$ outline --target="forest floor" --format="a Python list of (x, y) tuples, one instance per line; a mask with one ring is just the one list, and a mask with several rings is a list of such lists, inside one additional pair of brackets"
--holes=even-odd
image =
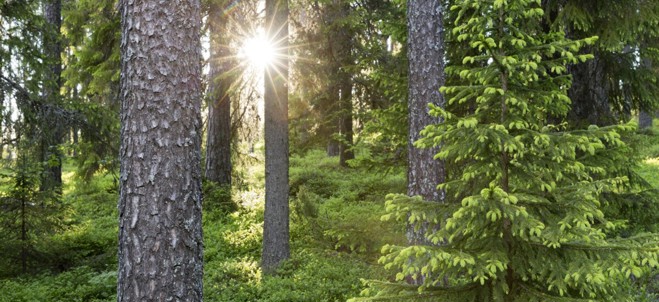
[[(295, 155), (290, 160), (291, 210), (291, 258), (275, 276), (263, 277), (259, 268), (262, 234), (263, 208), (263, 159), (257, 154), (250, 163), (243, 164), (232, 193), (211, 184), (204, 184), (204, 300), (212, 302), (249, 302), (258, 301), (305, 302), (342, 301), (358, 295), (362, 288), (361, 279), (391, 280), (392, 276), (377, 263), (383, 243), (404, 244), (403, 226), (380, 221), (384, 211), (383, 202), (387, 193), (405, 193), (405, 174), (403, 168), (382, 173), (362, 168), (347, 169), (339, 167), (337, 158), (329, 158), (321, 151), (311, 151), (301, 156)], [(99, 174), (87, 182), (74, 177), (75, 165), (69, 161), (65, 167), (64, 211), (58, 232), (45, 232), (34, 238), (35, 253), (30, 263), (31, 273), (20, 277), (9, 276), (6, 272), (17, 265), (6, 260), (0, 260), (0, 302), (116, 301), (117, 208), (118, 190), (115, 173)], [(640, 154), (644, 159), (636, 171), (659, 190), (659, 120), (655, 120), (654, 128), (636, 137), (641, 143)], [(658, 288), (658, 280), (649, 277), (645, 288)], [(11, 254), (10, 247), (0, 247), (0, 254)]]

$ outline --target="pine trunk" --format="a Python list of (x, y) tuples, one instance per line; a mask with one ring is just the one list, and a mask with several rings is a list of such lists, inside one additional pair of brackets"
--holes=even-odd
[[(440, 123), (441, 120), (429, 115), (428, 104), (432, 103), (439, 106), (444, 106), (444, 99), (439, 92), (439, 88), (444, 84), (443, 42), (442, 7), (440, 1), (408, 0), (407, 14), (408, 22), (408, 39), (409, 79), (408, 90), (409, 94), (408, 107), (409, 134), (408, 139), (408, 178), (407, 192), (409, 196), (419, 195), (426, 201), (440, 202), (443, 198), (436, 187), (444, 178), (444, 170), (443, 163), (434, 159), (439, 150), (438, 148), (419, 149), (414, 146), (414, 142), (421, 138), (420, 131), (429, 125)], [(427, 244), (425, 237), (427, 230), (427, 226), (408, 225), (406, 236), (410, 244)], [(426, 276), (419, 276), (415, 279), (408, 277), (408, 283), (421, 284)]]
[[(568, 67), (568, 69), (573, 78), (572, 85), (568, 92), (568, 95), (572, 101), (572, 107), (570, 112), (568, 118), (575, 126), (580, 127), (591, 125), (609, 125), (615, 121), (610, 108), (609, 99), (610, 84), (604, 72), (604, 63), (600, 56), (599, 52), (593, 51), (595, 58), (586, 62), (572, 65)], [(583, 52), (591, 52), (588, 49)]]
[(274, 46), (280, 53), (276, 63), (266, 67), (265, 76), (264, 106), (265, 148), (265, 203), (262, 258), (262, 269), (265, 274), (273, 273), (282, 262), (290, 257), (289, 236), (289, 210), (288, 197), (289, 193), (288, 174), (289, 159), (288, 130), (288, 89), (287, 85), (288, 75), (288, 0), (266, 0), (266, 19), (269, 23), (266, 28), (270, 29), (268, 35), (278, 44)]
[(352, 95), (352, 83), (349, 72), (341, 72), (340, 90), (339, 97), (341, 107), (340, 128), (340, 132), (343, 139), (339, 146), (340, 165), (347, 168), (347, 160), (354, 159), (354, 153), (351, 149), (353, 142), (353, 117), (352, 110), (353, 112)]
[(339, 129), (342, 140), (339, 145), (339, 161), (341, 166), (347, 167), (347, 160), (354, 159), (354, 154), (351, 149), (353, 142), (353, 126), (352, 79), (349, 71), (354, 62), (352, 58), (352, 34), (347, 21), (350, 14), (350, 5), (344, 1), (335, 0), (334, 5), (337, 12), (334, 22), (339, 24), (337, 29), (334, 33), (333, 41), (334, 57), (337, 64), (334, 70), (337, 84), (335, 94), (339, 103)]
[(47, 191), (53, 190), (61, 193), (62, 181), (62, 173), (61, 169), (62, 159), (62, 155), (58, 148), (62, 141), (64, 134), (64, 127), (62, 123), (62, 117), (56, 115), (55, 107), (59, 105), (61, 81), (61, 55), (62, 49), (60, 39), (61, 17), (61, 0), (46, 0), (44, 4), (44, 15), (47, 26), (44, 35), (44, 52), (47, 62), (47, 67), (43, 89), (43, 98), (45, 102), (42, 105), (40, 115), (41, 131), (39, 156), (42, 163), (44, 163), (44, 168), (41, 179), (40, 191)]
[(229, 93), (232, 81), (230, 74), (232, 69), (230, 57), (231, 53), (228, 47), (228, 39), (227, 18), (223, 8), (214, 4), (209, 13), (209, 29), (211, 38), (210, 45), (210, 65), (208, 93), (209, 98), (206, 155), (206, 166), (205, 175), (206, 179), (216, 182), (221, 185), (230, 186), (232, 169), (231, 158), (231, 99)]
[(145, 1), (120, 0), (121, 20), (121, 141), (120, 158), (121, 162), (119, 216), (119, 244), (118, 301), (202, 301), (202, 288), (203, 260), (202, 255), (200, 138), (201, 134), (201, 85), (200, 4), (199, 0)]
[(429, 115), (428, 104), (432, 103), (439, 106), (444, 106), (444, 100), (438, 89), (444, 84), (443, 41), (443, 9), (440, 1), (409, 0), (407, 9), (408, 15), (409, 102), (408, 100), (409, 120), (408, 153), (408, 196), (420, 195), (426, 201), (438, 201), (442, 199), (436, 187), (443, 179), (444, 169), (442, 163), (434, 159), (434, 155), (440, 151), (436, 148), (418, 149), (413, 144), (421, 137), (420, 132), (428, 125), (440, 123), (441, 120)]
[(653, 115), (645, 110), (641, 110), (639, 114), (639, 120), (638, 125), (639, 123), (639, 129), (647, 129), (652, 127), (653, 121)]

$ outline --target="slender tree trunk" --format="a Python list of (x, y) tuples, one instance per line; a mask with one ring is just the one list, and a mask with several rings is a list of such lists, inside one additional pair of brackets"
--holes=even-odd
[(336, 24), (337, 29), (333, 31), (333, 36), (332, 40), (334, 53), (333, 55), (336, 62), (336, 66), (334, 72), (336, 84), (336, 91), (334, 91), (339, 103), (338, 109), (339, 117), (339, 129), (342, 139), (339, 144), (340, 166), (347, 166), (347, 160), (354, 159), (354, 154), (351, 149), (353, 142), (353, 127), (352, 80), (349, 68), (355, 63), (352, 57), (353, 41), (352, 33), (349, 27), (347, 20), (350, 14), (350, 5), (347, 1), (334, 0), (333, 4), (336, 15), (333, 20)]
[(407, 8), (408, 18), (409, 98), (408, 104), (409, 114), (408, 167), (408, 196), (420, 195), (426, 201), (439, 201), (443, 199), (436, 187), (444, 178), (444, 170), (443, 163), (434, 159), (434, 155), (440, 151), (436, 148), (430, 149), (418, 149), (412, 144), (420, 138), (420, 133), (427, 125), (440, 123), (441, 119), (430, 116), (428, 112), (428, 104), (432, 103), (439, 106), (444, 106), (444, 100), (438, 89), (444, 84), (444, 68), (443, 57), (444, 53), (443, 38), (443, 9), (440, 1), (408, 0)]
[(282, 262), (290, 257), (289, 236), (289, 210), (288, 197), (289, 193), (288, 174), (289, 157), (288, 132), (288, 89), (287, 85), (288, 75), (288, 0), (266, 0), (266, 26), (269, 30), (268, 36), (277, 43), (275, 47), (280, 53), (275, 64), (266, 67), (265, 76), (264, 108), (265, 122), (265, 186), (265, 203), (262, 266), (263, 272), (267, 274), (272, 273)]
[(213, 4), (209, 12), (209, 30), (211, 39), (210, 48), (210, 65), (208, 93), (209, 98), (206, 155), (206, 166), (205, 175), (207, 179), (227, 186), (231, 186), (231, 173), (232, 169), (231, 158), (231, 99), (229, 93), (232, 80), (232, 62), (230, 58), (231, 52), (228, 46), (229, 41), (227, 24), (229, 19), (221, 5)]
[(199, 0), (144, 1), (120, 0), (122, 40), (121, 45), (121, 140), (120, 157), (121, 163), (119, 213), (119, 242), (118, 301), (202, 301), (203, 250), (201, 218), (201, 158), (200, 154), (201, 128), (201, 48), (200, 41), (201, 19)]
[(23, 198), (20, 199), (21, 205), (21, 245), (21, 250), (20, 254), (21, 262), (22, 273), (25, 274), (27, 273), (28, 246), (27, 225), (26, 200)]
[(60, 36), (61, 20), (61, 0), (45, 0), (44, 7), (44, 14), (47, 25), (44, 35), (44, 46), (45, 56), (48, 63), (48, 67), (43, 88), (43, 96), (45, 101), (42, 105), (40, 116), (41, 131), (40, 144), (40, 159), (45, 165), (41, 180), (40, 190), (44, 191), (53, 190), (61, 194), (62, 180), (61, 172), (62, 159), (62, 155), (58, 147), (60, 145), (64, 135), (62, 117), (57, 115), (54, 109), (60, 104), (61, 71), (61, 55), (62, 49)]
[[(651, 113), (645, 110), (640, 110), (639, 115), (639, 119), (638, 126), (639, 124), (639, 129), (647, 129), (652, 127), (654, 115)], [(645, 57), (647, 58), (642, 58), (641, 63), (642, 64), (644, 68), (652, 69), (652, 62), (649, 58)]]
[[(592, 51), (595, 58), (586, 62), (572, 65), (567, 68), (573, 77), (572, 85), (568, 92), (568, 95), (572, 101), (572, 106), (568, 118), (575, 126), (580, 127), (593, 124), (602, 126), (610, 124), (615, 121), (610, 108), (609, 99), (610, 84), (604, 72), (604, 63), (600, 56), (599, 51)], [(590, 53), (589, 49), (582, 52)]]
[(343, 140), (339, 145), (340, 155), (340, 165), (346, 167), (347, 165), (347, 160), (354, 159), (354, 154), (351, 149), (353, 142), (353, 117), (352, 110), (353, 112), (352, 95), (352, 83), (349, 72), (340, 72), (341, 77), (339, 98), (341, 107), (340, 111), (341, 115), (340, 122), (340, 130)]

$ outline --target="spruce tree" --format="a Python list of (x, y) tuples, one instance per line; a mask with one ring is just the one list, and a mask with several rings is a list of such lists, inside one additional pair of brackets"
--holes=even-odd
[[(566, 94), (572, 81), (565, 66), (584, 62), (593, 56), (577, 53), (581, 47), (594, 43), (595, 37), (572, 41), (566, 38), (563, 31), (544, 32), (541, 23), (543, 13), (539, 0), (458, 0), (450, 9), (456, 11), (452, 36), (459, 42), (467, 42), (473, 54), (447, 68), (446, 72), (462, 79), (462, 85), (442, 87), (440, 91), (447, 97), (448, 110), (430, 104), (431, 113), (443, 119), (444, 123), (428, 126), (422, 133), (424, 137), (415, 144), (420, 147), (442, 147), (436, 158), (444, 160), (449, 168), (447, 180), (438, 187), (446, 191), (446, 204), (425, 203), (418, 197), (390, 194), (387, 201), (388, 214), (384, 218), (419, 225), (419, 221), (429, 223), (428, 245), (384, 246), (381, 261), (385, 267), (397, 271), (396, 279), (401, 283), (372, 282), (364, 294), (369, 297), (354, 300), (425, 301), (589, 301), (630, 301), (632, 295), (620, 286), (633, 275), (640, 276), (647, 267), (657, 267), (657, 236), (653, 234), (624, 239), (612, 239), (606, 235), (618, 225), (606, 218), (601, 209), (600, 194), (622, 189), (628, 179), (609, 174), (603, 167), (605, 163), (621, 160), (627, 149), (620, 134), (634, 129), (624, 125), (568, 131), (564, 121), (572, 103)], [(424, 275), (422, 285), (416, 286), (402, 283), (405, 277)]]

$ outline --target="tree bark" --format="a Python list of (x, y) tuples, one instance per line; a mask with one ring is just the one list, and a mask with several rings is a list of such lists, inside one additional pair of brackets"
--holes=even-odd
[(200, 39), (201, 17), (199, 0), (144, 1), (120, 0), (122, 38), (121, 43), (121, 138), (120, 159), (121, 163), (119, 213), (119, 244), (118, 301), (202, 301), (203, 250), (201, 216), (201, 158), (200, 154), (201, 128), (201, 50)]
[(583, 50), (584, 53), (593, 53), (595, 58), (586, 62), (572, 65), (568, 67), (568, 69), (573, 78), (572, 85), (568, 92), (568, 95), (572, 101), (572, 105), (571, 110), (568, 115), (568, 119), (577, 127), (581, 127), (589, 125), (597, 125), (602, 126), (612, 124), (615, 120), (610, 109), (609, 98), (610, 84), (604, 71), (605, 65), (598, 50)]
[(342, 167), (347, 167), (347, 160), (354, 159), (354, 153), (351, 149), (353, 142), (353, 117), (352, 110), (353, 112), (352, 95), (352, 82), (350, 74), (342, 70), (340, 73), (341, 78), (340, 82), (339, 99), (341, 109), (340, 110), (340, 133), (343, 140), (339, 145), (339, 162)]
[(227, 24), (229, 19), (221, 5), (214, 4), (209, 11), (210, 53), (210, 68), (208, 86), (208, 94), (209, 98), (206, 155), (206, 166), (205, 175), (206, 179), (216, 182), (221, 185), (230, 186), (232, 169), (231, 156), (231, 98), (229, 92), (233, 78), (231, 74), (232, 68), (231, 52), (229, 48), (228, 29)]
[(288, 174), (289, 159), (288, 130), (288, 89), (287, 85), (288, 75), (288, 0), (266, 0), (266, 27), (269, 31), (267, 36), (277, 43), (274, 48), (278, 50), (277, 62), (266, 67), (265, 74), (264, 108), (265, 146), (265, 202), (262, 265), (263, 273), (268, 274), (273, 273), (282, 262), (290, 257), (289, 234), (289, 210), (288, 197), (289, 193)]
[(412, 144), (420, 138), (420, 133), (427, 125), (441, 123), (441, 119), (430, 116), (428, 110), (428, 104), (432, 103), (439, 106), (444, 106), (443, 96), (439, 93), (439, 89), (444, 83), (444, 68), (443, 57), (444, 53), (443, 38), (443, 9), (440, 1), (408, 0), (407, 6), (408, 22), (409, 94), (408, 106), (409, 116), (408, 157), (408, 196), (420, 195), (426, 201), (439, 201), (443, 199), (436, 187), (444, 178), (444, 170), (443, 163), (434, 159), (434, 155), (440, 151), (436, 148), (418, 149)]
[(652, 127), (653, 121), (653, 115), (645, 110), (641, 110), (639, 114), (639, 120), (638, 125), (639, 123), (639, 129), (647, 129)]
[(338, 109), (338, 121), (339, 125), (338, 129), (342, 139), (339, 143), (339, 161), (341, 166), (347, 166), (347, 160), (354, 159), (354, 154), (351, 149), (353, 142), (353, 128), (352, 79), (351, 74), (348, 69), (355, 63), (352, 57), (352, 35), (349, 23), (347, 19), (350, 13), (350, 5), (346, 1), (334, 0), (332, 5), (335, 12), (333, 20), (335, 29), (331, 33), (331, 39), (334, 60), (335, 62), (333, 73), (336, 84), (333, 93), (339, 104)]
[(54, 109), (58, 107), (60, 102), (60, 96), (62, 64), (61, 57), (62, 48), (60, 36), (61, 20), (61, 0), (46, 0), (44, 3), (44, 15), (48, 28), (45, 29), (44, 36), (44, 52), (47, 62), (47, 66), (43, 88), (43, 99), (45, 100), (40, 109), (40, 150), (39, 154), (41, 163), (45, 163), (41, 178), (40, 191), (46, 191), (53, 190), (61, 194), (62, 180), (62, 155), (58, 147), (62, 142), (64, 134), (64, 126), (61, 120), (63, 118), (57, 115)]

